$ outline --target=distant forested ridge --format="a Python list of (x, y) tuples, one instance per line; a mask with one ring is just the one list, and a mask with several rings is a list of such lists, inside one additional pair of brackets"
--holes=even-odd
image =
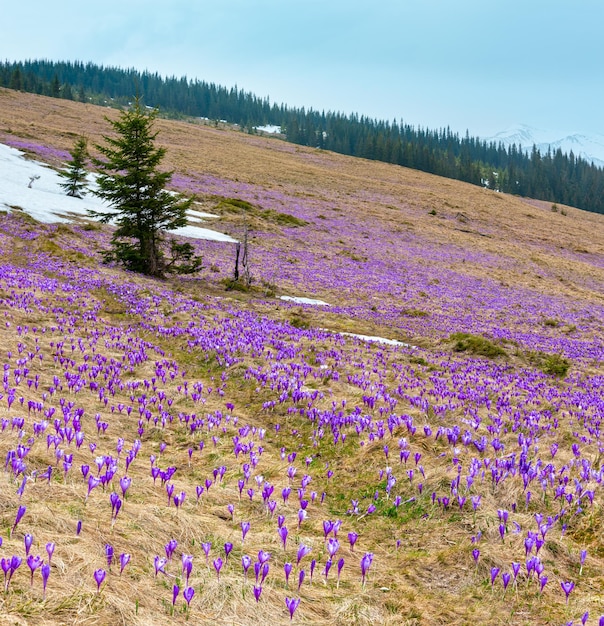
[(227, 121), (252, 134), (258, 126), (271, 125), (280, 126), (285, 137), (290, 142), (359, 157), (387, 162), (495, 189), (499, 191), (578, 207), (593, 212), (604, 213), (604, 170), (579, 157), (558, 151), (541, 154), (538, 148), (490, 143), (467, 135), (462, 137), (448, 129), (430, 130), (395, 121), (389, 122), (363, 116), (278, 105), (234, 87), (229, 89), (215, 84), (183, 77), (163, 77), (156, 73), (100, 66), (92, 63), (34, 60), (30, 61), (0, 63), (0, 86), (49, 96), (115, 106), (127, 105), (138, 93), (144, 98), (145, 104), (159, 108), (163, 115), (173, 117), (191, 116)]

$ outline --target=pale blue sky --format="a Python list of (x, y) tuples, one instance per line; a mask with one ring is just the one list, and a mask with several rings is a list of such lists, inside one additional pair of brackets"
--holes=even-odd
[(568, 132), (603, 133), (604, 75), (604, 2), (597, 0), (376, 0), (363, 2), (355, 0), (111, 0), (84, 2), (80, 0), (2, 0), (0, 27), (0, 57), (12, 60), (26, 59), (79, 60), (200, 79), (230, 87), (236, 85), (274, 102), (347, 113), (355, 112), (382, 119), (400, 119), (413, 125), (431, 128), (449, 127), (461, 133), (487, 137), (518, 122), (557, 133)]

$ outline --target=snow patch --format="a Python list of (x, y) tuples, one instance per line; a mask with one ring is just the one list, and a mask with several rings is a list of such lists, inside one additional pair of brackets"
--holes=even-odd
[[(45, 164), (24, 157), (24, 152), (0, 143), (0, 208), (9, 212), (18, 207), (38, 221), (45, 223), (67, 223), (78, 217), (84, 217), (90, 219), (89, 210), (100, 212), (112, 212), (107, 204), (89, 191), (95, 187), (95, 174), (88, 174), (89, 190), (82, 199), (67, 196), (60, 185), (66, 181), (54, 170)], [(227, 242), (237, 242), (232, 237), (216, 231), (191, 225), (169, 232), (191, 238)], [(192, 210), (187, 214), (194, 219), (217, 216)]]
[(354, 337), (366, 341), (385, 344), (390, 345), (401, 346), (409, 348), (416, 348), (416, 347), (406, 343), (397, 340), (385, 338), (377, 336), (369, 336), (360, 334), (345, 332), (339, 332), (340, 335)]
[(323, 306), (331, 306), (326, 302), (321, 300), (303, 297), (289, 296), (280, 296), (281, 300), (302, 304), (316, 305)]
[(273, 125), (266, 125), (264, 126), (259, 126), (255, 127), (256, 130), (270, 134), (278, 134), (282, 133), (281, 126)]

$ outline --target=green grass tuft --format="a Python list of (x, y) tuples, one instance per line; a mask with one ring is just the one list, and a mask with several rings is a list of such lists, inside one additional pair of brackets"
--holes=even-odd
[(507, 353), (501, 346), (482, 336), (465, 333), (454, 333), (448, 338), (454, 342), (453, 349), (458, 352), (468, 352), (472, 354), (489, 358), (494, 358), (500, 356), (505, 356)]

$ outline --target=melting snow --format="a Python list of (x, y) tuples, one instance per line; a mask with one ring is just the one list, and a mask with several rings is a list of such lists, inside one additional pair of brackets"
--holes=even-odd
[(304, 304), (326, 306), (331, 306), (326, 302), (321, 300), (308, 298), (304, 297), (286, 296), (280, 296), (280, 300), (290, 301), (295, 303)]
[(267, 126), (262, 126), (254, 127), (258, 130), (267, 133), (272, 134), (276, 134), (281, 133), (281, 126), (271, 125), (265, 125)]
[[(43, 163), (25, 158), (23, 152), (0, 143), (0, 208), (10, 212), (14, 207), (18, 207), (38, 221), (45, 223), (70, 222), (75, 217), (89, 217), (88, 210), (103, 212), (109, 212), (108, 205), (89, 191), (82, 199), (67, 196), (60, 184), (66, 181), (56, 171)], [(226, 234), (193, 225), (170, 231), (175, 234), (197, 239), (232, 242), (237, 241)], [(187, 214), (194, 219), (216, 216), (192, 210)], [(93, 175), (89, 174), (89, 188), (94, 188)]]
[(367, 341), (386, 344), (391, 345), (396, 345), (411, 348), (415, 348), (415, 346), (396, 340), (392, 339), (385, 338), (377, 336), (369, 336), (360, 334), (345, 332), (340, 332), (337, 334), (358, 338)]

